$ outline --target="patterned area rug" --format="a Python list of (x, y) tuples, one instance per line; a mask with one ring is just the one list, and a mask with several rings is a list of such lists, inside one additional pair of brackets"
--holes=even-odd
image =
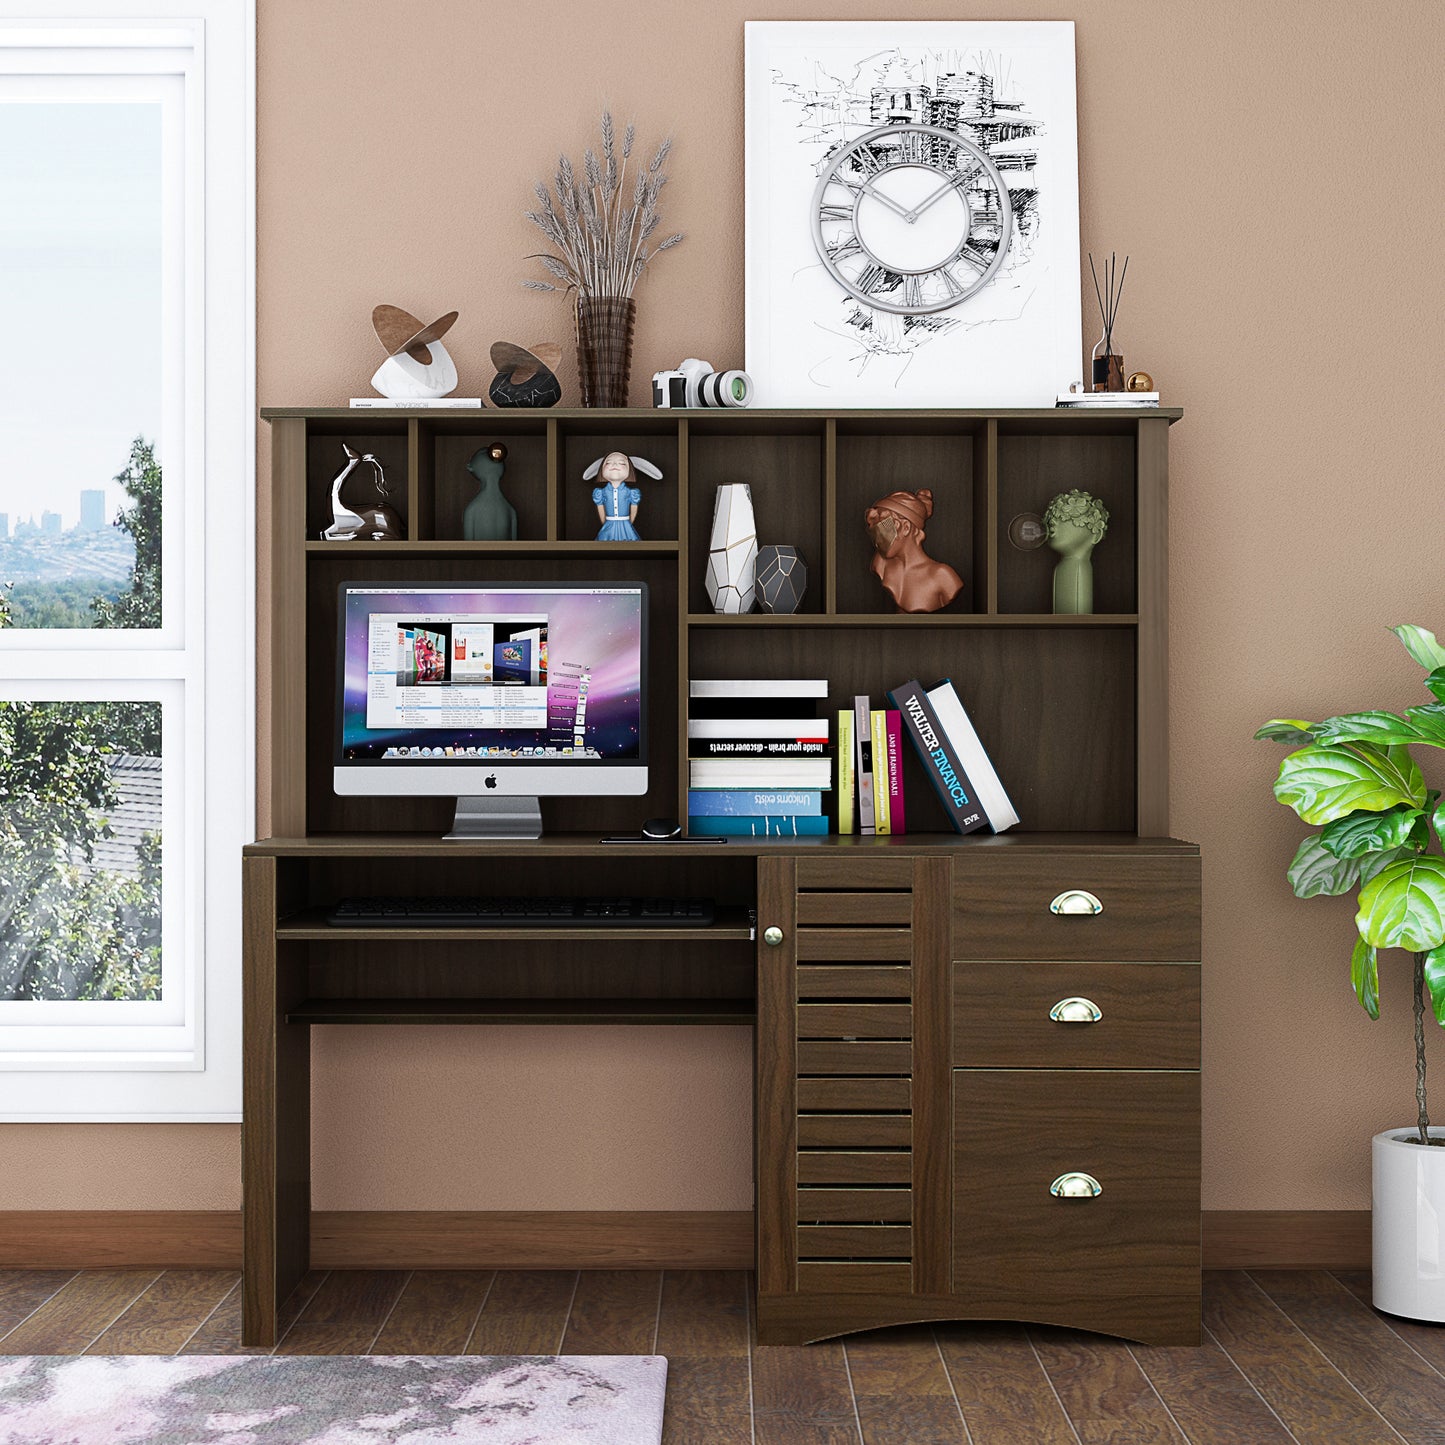
[(0, 1357), (0, 1445), (282, 1445), (595, 1445), (658, 1445), (661, 1439), (667, 1361), (661, 1356), (585, 1357), (231, 1356)]

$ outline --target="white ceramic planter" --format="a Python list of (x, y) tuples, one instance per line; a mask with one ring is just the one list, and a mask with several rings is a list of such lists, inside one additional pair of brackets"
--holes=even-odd
[[(1419, 1135), (1417, 1129), (1406, 1126), (1374, 1135), (1372, 1142), (1373, 1303), (1377, 1309), (1417, 1321), (1445, 1322), (1445, 1148), (1404, 1142)], [(1445, 1138), (1445, 1127), (1430, 1127), (1431, 1138)]]

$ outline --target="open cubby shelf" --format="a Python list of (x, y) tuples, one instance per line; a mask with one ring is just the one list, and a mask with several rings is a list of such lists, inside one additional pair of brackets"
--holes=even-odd
[[(1167, 431), (1178, 409), (974, 411), (585, 410), (438, 412), (284, 408), (263, 413), (274, 429), (276, 488), (273, 558), (279, 605), (292, 639), (298, 617), (318, 665), (287, 686), (278, 725), (311, 760), (331, 755), (336, 588), (341, 581), (645, 581), (650, 588), (649, 791), (645, 799), (561, 798), (544, 803), (548, 832), (627, 832), (645, 815), (686, 816), (686, 706), (688, 677), (827, 676), (830, 713), (865, 691), (877, 701), (904, 679), (952, 677), (1022, 816), (1021, 832), (1162, 832), (1155, 722), (1163, 716)], [(795, 615), (715, 615), (704, 588), (715, 488), (737, 480), (751, 484), (759, 541), (796, 545), (809, 571), (801, 610)], [(871, 572), (864, 509), (888, 491), (926, 487), (935, 494), (925, 549), (964, 577), (961, 596), (937, 614), (900, 615)], [(272, 799), (277, 833), (301, 836), (444, 831), (450, 805), (445, 800), (337, 798), (326, 766), (283, 767)], [(1073, 487), (1095, 493), (1110, 509), (1109, 533), (1093, 555), (1096, 612), (1085, 617), (1051, 614), (1052, 552), (1016, 550), (1007, 539), (1009, 521)], [(408, 538), (384, 543), (320, 541), (343, 441), (381, 460)], [(665, 473), (661, 482), (642, 478), (641, 543), (599, 543), (585, 466), (614, 448), (650, 458)], [(517, 541), (469, 543), (461, 538), (463, 510), (476, 488), (464, 466), (473, 452), (495, 441), (509, 448), (503, 489), (519, 515)], [(941, 830), (944, 816), (910, 754), (906, 767), (911, 832)], [(370, 469), (352, 476), (348, 500), (366, 500)]]

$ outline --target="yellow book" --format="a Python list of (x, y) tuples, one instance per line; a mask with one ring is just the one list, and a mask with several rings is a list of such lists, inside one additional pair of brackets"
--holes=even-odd
[(851, 709), (839, 710), (836, 743), (838, 834), (850, 834), (856, 832), (855, 805), (854, 715)]
[(886, 710), (879, 709), (869, 712), (870, 733), (874, 763), (873, 807), (875, 832), (880, 835), (891, 834), (890, 796), (887, 778), (887, 717)]

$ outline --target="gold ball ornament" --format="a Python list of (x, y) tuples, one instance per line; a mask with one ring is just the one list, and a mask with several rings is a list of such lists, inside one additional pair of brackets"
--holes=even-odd
[(1129, 375), (1124, 386), (1127, 392), (1150, 392), (1155, 390), (1154, 378), (1148, 373), (1143, 371), (1136, 371)]

